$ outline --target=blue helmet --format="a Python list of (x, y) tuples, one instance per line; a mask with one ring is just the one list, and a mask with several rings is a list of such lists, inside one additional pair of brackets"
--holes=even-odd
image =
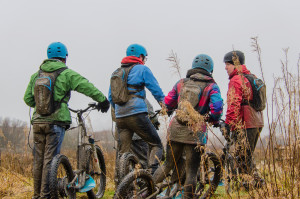
[(132, 44), (129, 46), (128, 47), (126, 51), (126, 56), (131, 56), (140, 57), (140, 55), (147, 56), (148, 56), (146, 49), (141, 45), (137, 44)]
[(54, 58), (64, 58), (64, 59), (68, 56), (68, 52), (66, 47), (63, 43), (59, 42), (54, 42), (50, 44), (47, 49), (47, 55), (49, 59)]
[(200, 54), (196, 56), (193, 61), (192, 66), (193, 69), (198, 68), (204, 69), (205, 70), (209, 72), (210, 73), (214, 72), (213, 71), (214, 64), (212, 58), (209, 56), (205, 54)]

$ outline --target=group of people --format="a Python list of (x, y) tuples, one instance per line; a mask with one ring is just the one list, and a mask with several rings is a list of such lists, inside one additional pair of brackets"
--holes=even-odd
[[(166, 97), (151, 70), (145, 65), (148, 54), (144, 46), (137, 44), (131, 44), (126, 51), (126, 56), (122, 59), (120, 68), (113, 72), (111, 77), (108, 98), (90, 82), (79, 74), (66, 66), (68, 54), (66, 46), (58, 41), (49, 45), (47, 49), (48, 59), (44, 60), (40, 66), (38, 71), (32, 75), (24, 96), (24, 100), (27, 105), (35, 108), (31, 122), (33, 126), (34, 152), (33, 174), (34, 182), (34, 199), (43, 198), (51, 198), (48, 183), (48, 172), (52, 158), (60, 152), (65, 132), (71, 123), (71, 118), (67, 103), (70, 99), (70, 91), (76, 91), (90, 97), (97, 102), (98, 111), (107, 112), (111, 104), (114, 111), (115, 119), (118, 132), (118, 149), (120, 154), (130, 151), (132, 140), (134, 133), (148, 144), (148, 167), (153, 175), (155, 183), (163, 182), (166, 173), (173, 169), (176, 161), (185, 153), (186, 157), (186, 177), (184, 191), (184, 198), (192, 198), (196, 183), (196, 174), (200, 163), (201, 151), (196, 149), (199, 144), (205, 146), (207, 142), (207, 129), (204, 121), (196, 134), (186, 123), (177, 117), (173, 117), (168, 128), (166, 158), (161, 167), (159, 162), (164, 154), (163, 145), (155, 127), (149, 117), (145, 88), (148, 89), (163, 109), (172, 110), (180, 109), (184, 100), (190, 101), (195, 111), (202, 115), (209, 115), (206, 121), (215, 124), (219, 123), (223, 112), (223, 100), (218, 86), (213, 77), (214, 65), (212, 58), (205, 54), (200, 54), (195, 57), (192, 63), (191, 69), (187, 71), (186, 77), (178, 81)], [(245, 173), (252, 174), (256, 171), (252, 156), (259, 136), (263, 126), (263, 119), (262, 112), (254, 109), (251, 105), (253, 98), (253, 92), (250, 82), (243, 74), (251, 74), (246, 67), (244, 54), (240, 51), (230, 51), (224, 57), (225, 69), (230, 80), (227, 95), (227, 109), (223, 132), (225, 137), (231, 132), (235, 135), (235, 142), (240, 144), (238, 162)]]

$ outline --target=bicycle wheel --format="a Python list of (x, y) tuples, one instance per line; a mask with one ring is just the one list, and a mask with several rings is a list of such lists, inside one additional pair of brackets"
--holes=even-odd
[(101, 173), (99, 174), (96, 173), (95, 170), (93, 163), (93, 155), (91, 149), (91, 148), (87, 150), (87, 156), (86, 166), (87, 174), (91, 175), (94, 180), (95, 180), (96, 184), (95, 188), (87, 192), (88, 197), (89, 199), (102, 198), (104, 194), (106, 185), (106, 169), (105, 162), (102, 150), (101, 149), (99, 146), (95, 145), (95, 147), (97, 155), (99, 161), (99, 165), (101, 170)]
[(129, 173), (135, 169), (135, 165), (139, 163), (139, 159), (133, 154), (129, 152), (125, 152), (127, 153), (122, 154), (119, 161), (119, 178), (121, 182), (123, 178)]
[(209, 198), (213, 195), (217, 188), (221, 178), (222, 172), (221, 167), (221, 163), (219, 159), (215, 154), (211, 152), (207, 152), (203, 157), (205, 158), (203, 162), (201, 163), (205, 163), (200, 166), (200, 175), (198, 175), (198, 180), (197, 184), (196, 193), (195, 191), (196, 198)]
[(140, 198), (144, 198), (148, 197), (154, 193), (155, 192), (155, 188), (153, 180), (151, 174), (146, 171), (146, 170), (141, 169), (139, 170), (135, 170), (126, 175), (117, 188), (116, 193), (115, 191), (114, 199), (123, 199)]
[(52, 159), (49, 175), (49, 182), (50, 194), (52, 199), (58, 199), (59, 197), (64, 198), (75, 199), (76, 197), (76, 192), (73, 188), (68, 188), (67, 185), (73, 180), (74, 176), (74, 174), (70, 163), (67, 157), (63, 155), (59, 154)]

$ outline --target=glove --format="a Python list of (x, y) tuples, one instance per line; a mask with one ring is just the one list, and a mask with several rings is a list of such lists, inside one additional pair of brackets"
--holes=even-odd
[(153, 124), (157, 131), (158, 130), (159, 130), (160, 123), (161, 122), (157, 121)]
[(221, 131), (223, 136), (224, 136), (227, 141), (230, 141), (230, 126), (224, 122), (221, 122), (219, 125)]
[(169, 118), (172, 114), (173, 114), (174, 110), (167, 110), (167, 114)]
[(100, 109), (102, 113), (106, 113), (108, 110), (110, 106), (110, 103), (107, 99), (107, 97), (103, 102), (99, 102), (97, 105), (97, 110), (99, 111)]

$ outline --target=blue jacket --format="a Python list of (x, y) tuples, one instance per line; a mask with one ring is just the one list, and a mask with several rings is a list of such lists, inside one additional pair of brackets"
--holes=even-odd
[[(140, 59), (136, 57), (130, 56), (125, 58), (121, 61), (122, 65), (134, 64), (139, 63), (134, 66), (131, 70), (128, 75), (127, 83), (130, 85), (139, 86), (145, 86), (152, 94), (157, 101), (158, 102), (163, 102), (165, 96), (164, 95), (156, 79), (151, 71), (147, 66), (143, 65)], [(111, 88), (110, 86), (108, 95), (108, 99), (113, 107), (115, 108), (115, 112), (116, 118), (120, 118), (137, 114), (142, 113), (147, 113), (148, 111), (147, 106), (143, 98), (136, 97), (132, 97), (126, 104), (122, 105), (114, 104), (112, 100), (111, 93)], [(141, 91), (134, 94), (146, 98), (146, 93), (144, 89)], [(136, 90), (131, 88), (127, 88), (130, 90)]]

